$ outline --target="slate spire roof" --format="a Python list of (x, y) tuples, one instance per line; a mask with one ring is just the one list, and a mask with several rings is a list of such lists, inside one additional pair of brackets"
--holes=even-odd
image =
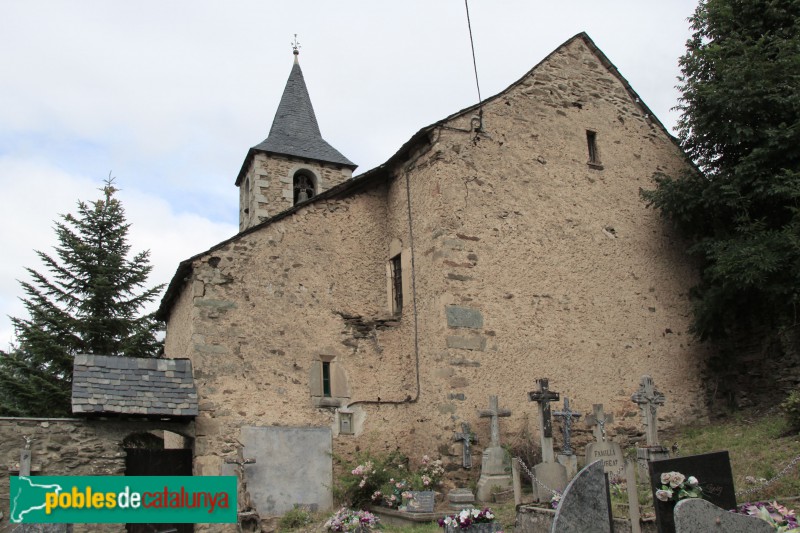
[(295, 60), (267, 139), (252, 148), (256, 150), (294, 156), (356, 168), (354, 164), (322, 138), (300, 65), (295, 54)]

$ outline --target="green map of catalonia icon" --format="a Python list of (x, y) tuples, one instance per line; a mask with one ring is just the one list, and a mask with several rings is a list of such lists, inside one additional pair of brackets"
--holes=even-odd
[(11, 490), (10, 519), (12, 523), (32, 522), (36, 521), (34, 517), (26, 517), (27, 514), (32, 513), (36, 516), (36, 511), (43, 511), (46, 504), (45, 494), (52, 492), (59, 493), (63, 490), (61, 486), (56, 484), (51, 484), (47, 485), (34, 483), (31, 478), (20, 476), (11, 478)]

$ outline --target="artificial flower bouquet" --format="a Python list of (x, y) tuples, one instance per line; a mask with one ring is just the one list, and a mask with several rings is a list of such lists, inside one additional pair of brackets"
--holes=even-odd
[(688, 478), (679, 472), (672, 472), (662, 473), (660, 479), (662, 485), (661, 489), (656, 491), (656, 498), (661, 501), (665, 502), (670, 501), (678, 501), (689, 498), (703, 498), (703, 493), (698, 480), (693, 476), (689, 476)]

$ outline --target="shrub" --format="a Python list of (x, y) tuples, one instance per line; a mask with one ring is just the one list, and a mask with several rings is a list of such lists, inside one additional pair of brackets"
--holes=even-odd
[(311, 514), (305, 509), (301, 507), (296, 507), (285, 513), (281, 518), (279, 522), (280, 530), (290, 530), (302, 527), (311, 523), (312, 519)]
[(792, 430), (800, 430), (800, 390), (793, 390), (787, 397), (781, 405), (789, 425)]
[(402, 467), (408, 463), (408, 459), (399, 452), (395, 451), (385, 455), (374, 455), (367, 452), (357, 454), (354, 462), (347, 461), (337, 457), (336, 459), (342, 469), (342, 473), (335, 481), (335, 495), (340, 501), (345, 502), (356, 508), (360, 507), (371, 502), (373, 494), (389, 482)]

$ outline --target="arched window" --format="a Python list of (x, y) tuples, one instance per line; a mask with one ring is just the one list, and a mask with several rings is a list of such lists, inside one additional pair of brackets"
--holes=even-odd
[(293, 201), (294, 205), (305, 201), (313, 197), (316, 193), (315, 186), (315, 182), (313, 174), (306, 170), (299, 170), (294, 174), (293, 181)]

